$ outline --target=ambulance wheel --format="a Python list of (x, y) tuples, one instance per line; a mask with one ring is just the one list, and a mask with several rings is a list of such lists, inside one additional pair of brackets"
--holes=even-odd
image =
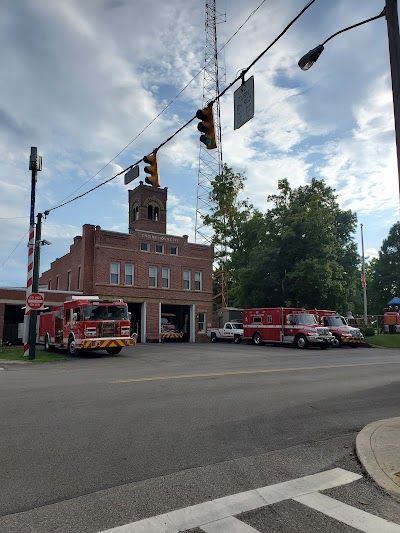
[(45, 341), (44, 345), (46, 353), (47, 352), (52, 352), (53, 350), (53, 346), (50, 345), (50, 340), (49, 335), (47, 332), (45, 336)]
[(241, 340), (241, 339), (240, 335), (235, 335), (234, 339), (234, 343), (236, 344), (240, 344)]
[(212, 343), (216, 343), (217, 341), (217, 337), (215, 333), (211, 333), (211, 341)]
[(338, 335), (334, 335), (333, 344), (332, 342), (333, 347), (342, 347), (343, 343), (341, 337)]
[(78, 349), (76, 346), (75, 339), (71, 337), (68, 341), (67, 352), (68, 350), (68, 355), (72, 356), (72, 357), (77, 355), (78, 353)]
[(304, 349), (307, 348), (308, 344), (307, 338), (302, 333), (295, 338), (295, 344), (296, 348), (300, 349)]
[(262, 338), (260, 334), (260, 333), (257, 332), (253, 335), (252, 340), (253, 344), (259, 346), (263, 345)]
[(109, 348), (106, 350), (109, 355), (116, 355), (120, 353), (122, 348), (120, 347), (116, 347), (112, 348)]

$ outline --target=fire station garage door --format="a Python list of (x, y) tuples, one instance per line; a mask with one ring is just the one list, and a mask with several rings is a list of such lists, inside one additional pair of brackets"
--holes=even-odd
[(160, 325), (160, 334), (162, 342), (189, 342), (190, 338), (190, 306), (186, 305), (175, 305), (161, 304)]

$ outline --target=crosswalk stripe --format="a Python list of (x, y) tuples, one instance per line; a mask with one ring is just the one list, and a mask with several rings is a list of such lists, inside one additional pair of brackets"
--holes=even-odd
[(328, 496), (315, 492), (293, 498), (293, 500), (307, 506), (341, 522), (359, 530), (365, 533), (400, 533), (400, 525), (398, 525), (376, 516), (343, 503)]
[[(100, 533), (178, 533), (187, 529), (199, 527), (212, 522), (237, 515), (246, 510), (253, 510), (268, 505), (320, 490), (331, 488), (350, 483), (361, 478), (361, 475), (338, 468), (284, 482), (236, 494), (177, 510), (161, 515), (104, 531)], [(168, 519), (168, 525), (160, 525), (165, 523)]]
[(208, 524), (202, 526), (202, 530), (206, 533), (260, 533), (260, 532), (247, 524), (233, 517), (230, 517)]

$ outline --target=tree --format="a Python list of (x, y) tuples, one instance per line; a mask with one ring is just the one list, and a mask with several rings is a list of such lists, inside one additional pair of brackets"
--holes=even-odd
[(244, 242), (241, 251), (232, 253), (232, 264), (237, 269), (238, 287), (236, 294), (236, 303), (244, 307), (253, 306), (277, 306), (282, 305), (327, 308), (345, 311), (353, 305), (359, 281), (358, 257), (353, 237), (356, 225), (356, 215), (351, 212), (340, 209), (333, 190), (320, 180), (314, 179), (309, 184), (294, 190), (290, 186), (287, 179), (278, 182), (278, 194), (270, 196), (269, 200), (274, 205), (264, 216), (254, 213), (252, 218), (242, 223), (241, 235), (251, 234), (252, 246), (251, 250)]
[(388, 236), (383, 242), (380, 250), (378, 259), (375, 260), (370, 267), (371, 281), (368, 286), (368, 293), (371, 304), (371, 310), (378, 314), (382, 314), (383, 310), (394, 295), (400, 296), (400, 222), (396, 222), (390, 230)]
[(216, 176), (211, 183), (212, 188), (209, 197), (211, 204), (210, 213), (203, 216), (203, 224), (213, 229), (213, 236), (212, 241), (216, 248), (216, 267), (214, 273), (214, 292), (217, 302), (221, 303), (221, 293), (227, 289), (228, 294), (224, 294), (226, 299), (235, 289), (235, 277), (231, 267), (231, 253), (240, 252), (243, 245), (242, 225), (252, 216), (253, 208), (247, 199), (239, 199), (244, 187), (246, 177), (239, 173), (235, 174), (232, 169), (224, 165), (222, 173)]

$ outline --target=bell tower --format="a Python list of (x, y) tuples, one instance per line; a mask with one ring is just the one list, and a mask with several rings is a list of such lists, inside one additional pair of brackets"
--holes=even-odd
[(141, 180), (140, 183), (135, 189), (128, 191), (129, 205), (129, 233), (134, 233), (135, 230), (140, 230), (164, 234), (166, 234), (166, 215), (167, 193), (167, 187), (163, 188), (158, 188), (145, 185)]

